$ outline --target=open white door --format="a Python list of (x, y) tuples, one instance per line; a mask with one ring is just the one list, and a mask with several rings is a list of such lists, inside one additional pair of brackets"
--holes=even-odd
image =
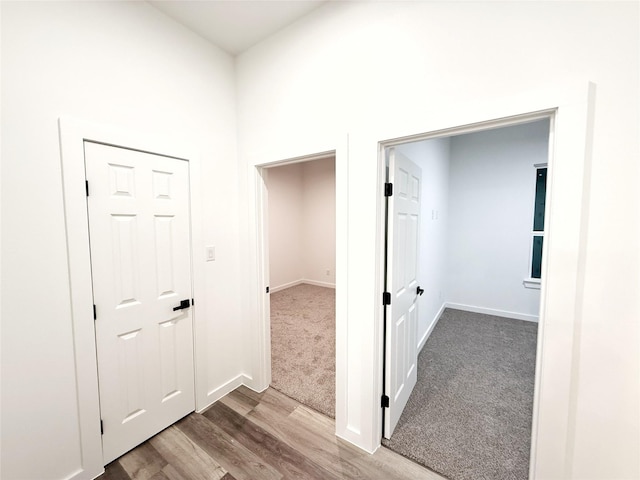
[(189, 165), (187, 161), (85, 141), (85, 160), (88, 185), (88, 199), (91, 261), (92, 269), (101, 417), (103, 424), (103, 458), (105, 465), (194, 410), (194, 373), (191, 301), (192, 297), (190, 236)]
[(417, 333), (418, 307), (417, 301), (420, 289), (417, 278), (420, 217), (421, 168), (391, 147), (389, 151), (389, 178), (393, 191), (388, 203), (387, 254), (387, 291), (390, 295), (390, 304), (386, 308), (385, 381), (385, 394), (388, 398), (388, 407), (385, 412), (384, 436), (390, 439), (417, 380)]

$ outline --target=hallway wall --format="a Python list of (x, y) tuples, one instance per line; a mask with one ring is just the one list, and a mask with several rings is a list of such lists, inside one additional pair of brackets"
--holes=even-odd
[[(376, 296), (376, 258), (378, 178), (377, 149), (382, 126), (445, 125), (455, 112), (492, 110), (488, 102), (539, 98), (540, 91), (590, 81), (596, 85), (593, 125), (587, 125), (586, 149), (591, 166), (582, 183), (590, 201), (581, 215), (580, 243), (585, 247), (576, 281), (578, 293), (564, 302), (567, 310), (578, 312), (575, 332), (564, 348), (545, 352), (555, 359), (571, 348), (571, 381), (558, 387), (569, 389), (569, 407), (556, 413), (570, 433), (560, 446), (552, 436), (540, 438), (549, 457), (557, 450), (567, 454), (541, 466), (568, 479), (634, 478), (639, 476), (640, 424), (639, 264), (639, 149), (640, 11), (637, 2), (476, 2), (458, 4), (443, 2), (330, 2), (234, 59), (143, 2), (0, 2), (2, 138), (2, 335), (1, 339), (2, 423), (1, 477), (26, 479), (73, 478), (88, 474), (81, 463), (70, 296), (57, 120), (61, 114), (188, 143), (201, 156), (201, 218), (192, 219), (203, 227), (204, 243), (193, 259), (205, 270), (205, 298), (197, 300), (197, 311), (206, 318), (207, 363), (198, 372), (204, 397), (235, 379), (256, 376), (261, 358), (254, 328), (261, 296), (246, 287), (257, 265), (252, 221), (255, 164), (337, 149), (338, 216), (347, 229), (338, 233), (343, 250), (336, 252), (345, 290), (337, 292), (339, 329), (354, 341), (338, 373), (339, 392), (346, 394), (339, 405), (338, 428), (362, 439), (380, 438), (373, 426), (379, 415), (379, 377), (371, 360), (379, 346), (373, 320), (381, 298)], [(216, 262), (204, 263), (204, 244), (216, 246)], [(560, 321), (554, 327), (558, 333), (574, 326)], [(567, 248), (567, 259), (578, 252)]]
[(92, 478), (100, 472), (81, 462), (76, 374), (60, 156), (58, 118), (62, 115), (186, 144), (200, 155), (202, 197), (196, 200), (204, 215), (191, 221), (202, 226), (205, 245), (216, 245), (216, 262), (205, 263), (204, 244), (192, 254), (205, 272), (204, 298), (196, 298), (196, 315), (206, 319), (207, 331), (197, 335), (206, 346), (206, 365), (197, 366), (200, 399), (242, 374), (239, 250), (238, 168), (236, 162), (234, 59), (144, 2), (1, 2), (2, 205), (2, 422), (1, 477), (8, 479), (59, 479), (85, 475)]
[[(570, 80), (596, 82), (595, 119), (590, 144), (591, 178), (585, 185), (591, 201), (584, 217), (585, 266), (578, 275), (579, 300), (568, 298), (566, 308), (578, 308), (580, 322), (575, 344), (570, 407), (563, 413), (570, 433), (564, 445), (558, 446), (553, 438), (546, 438), (546, 452), (567, 448), (567, 456), (539, 466), (566, 478), (632, 478), (640, 475), (636, 452), (640, 449), (640, 415), (637, 407), (640, 397), (640, 333), (638, 225), (639, 212), (638, 121), (640, 55), (638, 3), (629, 2), (480, 2), (460, 4), (439, 2), (330, 2), (240, 55), (237, 60), (239, 151), (241, 164), (245, 169), (265, 159), (291, 158), (307, 152), (333, 150), (348, 138), (348, 160), (338, 164), (339, 181), (349, 185), (342, 205), (349, 220), (358, 214), (358, 224), (348, 223), (348, 302), (338, 299), (338, 327), (359, 340), (348, 356), (358, 361), (344, 364), (339, 352), (338, 377), (351, 379), (345, 390), (345, 414), (337, 413), (338, 430), (351, 438), (376, 438), (371, 428), (378, 393), (370, 361), (378, 345), (370, 326), (379, 302), (375, 291), (377, 222), (376, 205), (378, 179), (376, 143), (384, 125), (445, 125), (455, 111), (481, 111), (492, 99), (537, 98), (542, 89), (560, 87)], [(251, 326), (256, 313), (248, 302), (246, 316)], [(246, 368), (257, 372), (256, 356)], [(255, 349), (257, 338), (247, 337), (248, 343)]]

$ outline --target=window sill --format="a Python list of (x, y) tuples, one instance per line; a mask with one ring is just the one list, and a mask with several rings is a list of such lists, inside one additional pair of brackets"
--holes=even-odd
[(538, 289), (538, 291), (541, 287), (541, 280), (539, 279), (531, 278), (527, 278), (523, 280), (523, 284), (525, 288), (534, 289)]

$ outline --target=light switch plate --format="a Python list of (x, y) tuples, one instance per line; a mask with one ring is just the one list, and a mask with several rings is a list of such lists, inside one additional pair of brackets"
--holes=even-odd
[(211, 261), (215, 261), (215, 246), (206, 246), (205, 249), (205, 257), (207, 262)]

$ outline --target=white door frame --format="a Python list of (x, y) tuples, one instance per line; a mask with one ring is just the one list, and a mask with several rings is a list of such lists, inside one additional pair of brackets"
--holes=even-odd
[[(266, 287), (270, 285), (269, 273), (270, 269), (268, 216), (269, 212), (268, 201), (268, 193), (266, 183), (269, 169), (280, 166), (296, 164), (336, 157), (336, 150), (331, 150), (287, 159), (271, 161), (254, 165), (255, 175), (255, 188), (257, 217), (255, 222), (257, 245), (258, 282), (262, 286), (258, 302), (258, 316), (260, 324), (257, 333), (259, 337), (259, 353), (261, 370), (258, 375), (264, 384), (257, 388), (261, 391), (268, 387), (272, 380), (271, 361), (270, 312), (270, 295), (266, 293)], [(338, 268), (336, 260), (336, 297), (340, 289), (337, 272)], [(336, 160), (336, 172), (337, 170), (337, 158)]]
[[(568, 85), (566, 89), (546, 91), (508, 102), (500, 102), (485, 109), (475, 109), (480, 115), (455, 113), (453, 117), (469, 121), (435, 122), (439, 127), (400, 126), (378, 133), (378, 185), (381, 192), (385, 176), (385, 148), (410, 141), (449, 136), (546, 118), (551, 118), (547, 199), (550, 203), (544, 231), (549, 232), (544, 247), (536, 367), (530, 465), (530, 478), (567, 478), (573, 447), (581, 313), (583, 293), (586, 236), (589, 201), (590, 163), (595, 85), (584, 83)], [(382, 298), (384, 258), (384, 196), (378, 194), (376, 298)], [(374, 366), (382, 373), (382, 353), (383, 305), (377, 301), (375, 311), (379, 347), (374, 352)], [(377, 437), (382, 433), (381, 415), (377, 415), (375, 422)], [(380, 375), (378, 394), (374, 399), (375, 408), (379, 408), (379, 398), (383, 394)], [(379, 447), (379, 440), (373, 444)], [(372, 138), (370, 133), (364, 137)]]
[[(240, 155), (246, 172), (242, 186), (247, 195), (247, 234), (242, 268), (249, 274), (249, 290), (246, 299), (247, 326), (246, 380), (248, 386), (256, 390), (267, 389), (263, 314), (257, 306), (263, 299), (265, 283), (259, 271), (258, 252), (261, 243), (256, 224), (261, 206), (256, 198), (258, 175), (256, 168), (263, 160), (294, 158), (302, 152), (336, 150), (336, 270), (339, 287), (336, 300), (336, 435), (371, 453), (380, 447), (382, 378), (382, 335), (381, 236), (383, 204), (379, 186), (382, 180), (379, 158), (382, 143), (437, 132), (444, 136), (461, 127), (542, 112), (555, 112), (554, 138), (550, 142), (554, 148), (554, 173), (548, 188), (554, 205), (548, 223), (555, 239), (546, 246), (546, 281), (541, 290), (541, 312), (545, 327), (538, 333), (543, 337), (537, 356), (537, 395), (534, 400), (535, 418), (532, 437), (531, 478), (568, 478), (574, 446), (581, 312), (583, 300), (589, 197), (590, 164), (595, 86), (588, 81), (561, 81), (546, 88), (525, 90), (516, 95), (478, 99), (418, 113), (411, 104), (400, 104), (394, 116), (377, 115), (374, 122), (352, 125), (348, 134), (330, 131), (300, 138), (294, 134), (270, 143), (271, 152), (258, 143)], [(376, 98), (371, 98), (372, 111), (376, 114)]]
[[(458, 135), (486, 131), (491, 129), (508, 127), (540, 120), (548, 119), (550, 123), (549, 134), (549, 143), (547, 157), (547, 163), (551, 172), (553, 167), (553, 144), (556, 109), (553, 110), (524, 114), (504, 119), (500, 119), (448, 129), (444, 132), (437, 131), (409, 137), (409, 139), (402, 138), (379, 142), (380, 150), (379, 160), (381, 170), (380, 175), (384, 175), (387, 165), (386, 149), (410, 142), (421, 141)], [(542, 333), (544, 326), (544, 317), (541, 311), (538, 323), (537, 352), (541, 353), (543, 338)], [(537, 358), (536, 363), (536, 371), (534, 385), (534, 398), (538, 399), (538, 390), (540, 382), (540, 367), (541, 359)], [(544, 244), (542, 270), (546, 271), (546, 246)], [(534, 408), (533, 415), (533, 424), (536, 424), (538, 408)], [(388, 213), (383, 212), (383, 218), (378, 222), (385, 224)], [(548, 201), (546, 209), (547, 213), (552, 209), (551, 201)], [(392, 233), (383, 229), (381, 235), (392, 235)], [(385, 256), (383, 255), (381, 268), (385, 269)], [(380, 279), (381, 288), (384, 288), (384, 279)], [(545, 225), (547, 225), (549, 214), (545, 218)], [(384, 180), (379, 190), (384, 189)], [(541, 306), (543, 302), (542, 292), (540, 302)], [(532, 441), (532, 448), (536, 443)]]
[(200, 204), (200, 163), (198, 155), (184, 146), (168, 143), (165, 138), (142, 135), (106, 126), (70, 118), (62, 117), (59, 122), (65, 221), (70, 284), (70, 303), (72, 322), (80, 439), (81, 469), (70, 477), (76, 480), (90, 480), (104, 472), (100, 426), (100, 414), (95, 336), (95, 328), (93, 320), (93, 300), (89, 238), (89, 230), (85, 183), (84, 142), (89, 141), (182, 159), (189, 162), (190, 207), (191, 211), (192, 288), (196, 304), (193, 312), (195, 351), (194, 365), (195, 369), (196, 409), (199, 402), (198, 385), (206, 385), (206, 380), (200, 377), (205, 373), (205, 368), (197, 368), (206, 364), (203, 354), (207, 349), (198, 348), (196, 332), (202, 332), (207, 328), (202, 315), (198, 315), (197, 306), (198, 299), (203, 299), (204, 271), (202, 263), (194, 261), (194, 256), (202, 243), (201, 213)]

